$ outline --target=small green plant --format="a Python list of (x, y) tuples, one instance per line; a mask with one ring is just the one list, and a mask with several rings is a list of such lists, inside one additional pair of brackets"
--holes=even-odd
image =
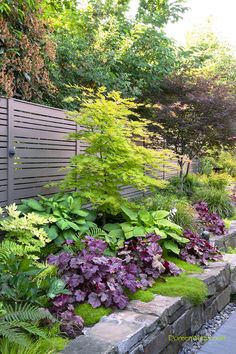
[(134, 293), (129, 293), (128, 296), (129, 300), (138, 300), (144, 302), (149, 302), (153, 300), (154, 299), (154, 295), (151, 291), (147, 290), (139, 290)]
[(213, 173), (208, 176), (208, 182), (209, 186), (220, 190), (224, 191), (228, 185), (232, 182), (232, 177), (226, 173), (221, 173), (219, 174)]
[(207, 202), (209, 210), (212, 212), (216, 212), (219, 216), (223, 218), (226, 217), (226, 218), (232, 216), (234, 212), (234, 209), (232, 203), (228, 194), (226, 191), (211, 187), (207, 187), (197, 188), (193, 197), (193, 202), (197, 202), (202, 201)]
[(0, 301), (11, 303), (27, 301), (38, 306), (45, 306), (48, 304), (49, 300), (60, 294), (68, 294), (68, 292), (63, 281), (55, 276), (56, 272), (56, 267), (45, 265), (29, 258), (27, 254), (27, 247), (13, 243), (15, 242), (5, 240), (0, 245)]
[(93, 325), (99, 321), (103, 316), (107, 316), (112, 313), (112, 309), (110, 308), (106, 308), (102, 306), (95, 308), (91, 306), (91, 305), (87, 303), (82, 303), (84, 304), (80, 304), (75, 307), (75, 314), (82, 317), (86, 326), (90, 326)]
[(1, 339), (5, 339), (9, 343), (18, 345), (22, 347), (26, 347), (31, 344), (34, 338), (38, 338), (47, 339), (47, 333), (44, 329), (39, 327), (39, 321), (46, 320), (54, 320), (50, 313), (31, 304), (17, 304), (17, 303), (13, 306), (0, 303), (1, 307), (0, 322), (0, 343)]
[[(15, 242), (20, 245), (23, 245), (27, 251), (29, 256), (33, 258), (37, 258), (40, 253), (41, 249), (45, 247), (50, 240), (47, 235), (43, 227), (53, 220), (48, 216), (39, 215), (36, 213), (29, 213), (22, 216), (16, 205), (13, 204), (5, 208), (8, 215), (7, 217), (2, 217), (0, 220), (0, 228), (4, 233), (6, 239), (14, 239)], [(0, 210), (0, 216), (3, 212), (3, 209)]]
[(122, 210), (127, 220), (123, 223), (109, 224), (105, 225), (104, 228), (109, 234), (108, 234), (110, 238), (115, 240), (114, 243), (118, 239), (119, 241), (118, 246), (123, 244), (125, 240), (128, 240), (134, 237), (143, 237), (147, 234), (154, 233), (162, 237), (160, 243), (164, 249), (169, 250), (175, 253), (175, 254), (179, 254), (180, 248), (179, 250), (178, 244), (183, 244), (188, 242), (182, 235), (182, 228), (178, 225), (174, 223), (167, 219), (169, 212), (164, 210), (161, 210), (149, 212), (146, 210), (135, 211), (126, 207), (122, 207)]
[(183, 274), (177, 277), (167, 277), (157, 281), (150, 290), (155, 294), (167, 296), (178, 296), (183, 297), (189, 300), (195, 305), (197, 305), (205, 301), (208, 295), (208, 290), (206, 284), (202, 281), (196, 278), (188, 276)]
[(49, 239), (59, 246), (60, 246), (67, 240), (72, 240), (79, 235), (84, 235), (91, 228), (97, 225), (93, 222), (96, 218), (96, 214), (89, 210), (82, 208), (82, 203), (81, 199), (77, 193), (64, 194), (60, 193), (48, 198), (42, 196), (39, 200), (32, 199), (22, 200), (22, 204), (19, 208), (22, 212), (28, 213), (31, 211), (38, 214), (43, 217), (50, 218), (51, 222), (44, 226), (44, 230), (47, 234)]

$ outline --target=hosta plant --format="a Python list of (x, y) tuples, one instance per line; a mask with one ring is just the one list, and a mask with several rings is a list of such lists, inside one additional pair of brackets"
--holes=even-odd
[(78, 193), (73, 193), (63, 194), (59, 193), (49, 198), (41, 197), (39, 200), (31, 199), (22, 200), (22, 204), (19, 209), (24, 212), (28, 212), (32, 211), (42, 216), (51, 218), (50, 224), (46, 225), (44, 229), (48, 236), (48, 238), (59, 246), (63, 244), (67, 240), (72, 240), (78, 235), (84, 235), (91, 228), (97, 226), (94, 222), (96, 217), (95, 213), (82, 207), (82, 203)]
[(125, 216), (126, 220), (125, 222), (118, 224), (106, 224), (104, 227), (112, 241), (114, 240), (118, 240), (117, 244), (117, 248), (123, 245), (125, 240), (128, 240), (137, 237), (144, 237), (146, 234), (153, 233), (160, 236), (160, 243), (163, 248), (178, 254), (180, 250), (179, 245), (184, 244), (188, 242), (188, 240), (182, 236), (182, 228), (178, 225), (168, 219), (169, 212), (164, 210), (152, 211), (151, 212), (144, 210), (137, 211), (130, 209), (126, 207), (122, 207), (122, 210)]
[(220, 218), (218, 214), (214, 212), (210, 212), (208, 208), (208, 204), (205, 202), (200, 202), (196, 204), (195, 203), (195, 208), (198, 214), (200, 223), (201, 223), (206, 230), (214, 234), (215, 235), (221, 235), (225, 234), (226, 230), (224, 221)]
[(203, 265), (207, 265), (209, 260), (210, 261), (216, 261), (222, 259), (222, 256), (218, 249), (210, 245), (206, 240), (201, 238), (197, 233), (192, 232), (192, 231), (188, 229), (184, 231), (184, 236), (189, 239), (189, 241), (181, 251), (180, 254), (180, 258), (188, 262), (189, 263)]

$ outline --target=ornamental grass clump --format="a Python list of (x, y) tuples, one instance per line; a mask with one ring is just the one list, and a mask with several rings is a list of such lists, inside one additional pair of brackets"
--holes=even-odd
[(201, 238), (198, 234), (192, 231), (188, 229), (184, 231), (184, 235), (189, 241), (185, 246), (180, 252), (180, 258), (188, 262), (189, 263), (203, 265), (207, 265), (209, 260), (210, 261), (216, 261), (222, 259), (222, 255), (218, 249), (210, 245), (206, 240)]

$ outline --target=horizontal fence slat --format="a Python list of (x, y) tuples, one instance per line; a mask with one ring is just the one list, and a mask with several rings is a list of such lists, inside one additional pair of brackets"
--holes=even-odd
[(23, 128), (15, 127), (15, 140), (17, 140), (17, 137), (21, 137), (38, 138), (42, 137), (43, 138), (49, 139), (53, 137), (57, 140), (61, 140), (65, 141), (68, 139), (66, 133), (62, 132), (63, 133), (48, 131), (48, 130), (45, 126), (45, 128), (41, 130), (37, 130), (27, 129)]
[(51, 175), (52, 176), (63, 176), (67, 173), (64, 171), (64, 172), (57, 168), (51, 168), (50, 166), (45, 168), (25, 169), (16, 169), (15, 167), (15, 174), (14, 172), (15, 178), (36, 177), (40, 174), (40, 176), (47, 176), (49, 179)]
[(62, 157), (64, 158), (66, 157), (70, 157), (74, 156), (74, 151), (72, 150), (60, 150), (54, 149), (49, 150), (37, 149), (16, 149), (17, 156), (21, 158), (30, 157), (36, 157), (54, 158), (55, 156), (55, 154), (58, 158)]

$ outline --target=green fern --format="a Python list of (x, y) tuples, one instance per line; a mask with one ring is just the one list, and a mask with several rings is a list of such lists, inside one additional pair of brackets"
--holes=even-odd
[(39, 328), (38, 321), (45, 319), (53, 319), (53, 317), (46, 311), (30, 304), (18, 304), (16, 303), (14, 307), (10, 305), (4, 305), (5, 314), (0, 317), (0, 337), (4, 338), (11, 343), (19, 345), (24, 347), (28, 347), (32, 341), (32, 337), (47, 339), (47, 334), (44, 330)]
[(92, 229), (91, 227), (87, 233), (88, 235), (93, 237), (95, 238), (101, 236), (106, 236), (107, 234), (104, 230), (98, 227), (92, 227)]
[(0, 262), (7, 262), (7, 261), (11, 256), (12, 254), (16, 254), (19, 256), (23, 256), (28, 253), (27, 252), (27, 251), (23, 245), (16, 244), (15, 242), (8, 240), (4, 240), (0, 245)]

